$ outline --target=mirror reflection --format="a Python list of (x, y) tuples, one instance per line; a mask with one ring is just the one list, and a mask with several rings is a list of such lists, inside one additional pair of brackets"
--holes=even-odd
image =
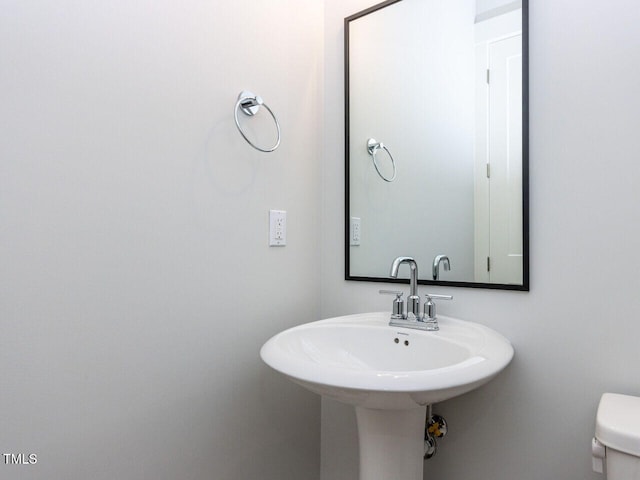
[(346, 58), (347, 186), (347, 279), (388, 281), (390, 260), (401, 255), (414, 257), (418, 263), (421, 283), (428, 283), (528, 290), (528, 250), (527, 151), (526, 92), (526, 28), (522, 28), (528, 2), (503, 0), (403, 0), (383, 3), (345, 19)]

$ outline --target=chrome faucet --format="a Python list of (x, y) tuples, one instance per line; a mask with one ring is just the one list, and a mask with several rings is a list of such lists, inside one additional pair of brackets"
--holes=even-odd
[(417, 264), (412, 257), (398, 257), (393, 261), (389, 275), (393, 278), (397, 278), (400, 265), (404, 263), (408, 264), (411, 270), (410, 281), (410, 293), (407, 304), (406, 313), (403, 310), (402, 292), (398, 291), (384, 290), (380, 290), (379, 293), (396, 295), (390, 320), (389, 325), (424, 330), (435, 331), (439, 329), (436, 314), (436, 306), (432, 299), (445, 299), (449, 300), (454, 297), (447, 295), (425, 294), (426, 300), (422, 311), (420, 307), (420, 298), (417, 292), (418, 278), (418, 271)]
[(410, 280), (410, 294), (407, 300), (407, 318), (411, 318), (410, 315), (413, 315), (413, 320), (420, 320), (422, 317), (420, 310), (420, 298), (417, 293), (417, 289), (418, 269), (417, 264), (412, 257), (397, 257), (392, 264), (390, 272), (390, 277), (397, 278), (399, 268), (402, 263), (407, 263), (410, 267), (411, 271)]
[(439, 269), (440, 263), (443, 263), (444, 269), (446, 271), (450, 271), (450, 261), (447, 255), (437, 255), (434, 259), (432, 267), (432, 274), (433, 280), (439, 280)]

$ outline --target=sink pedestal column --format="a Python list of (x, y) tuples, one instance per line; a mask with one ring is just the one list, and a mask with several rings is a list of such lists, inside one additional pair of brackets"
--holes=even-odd
[(385, 410), (356, 407), (360, 454), (360, 480), (423, 480), (424, 433), (426, 417), (426, 406), (407, 410)]

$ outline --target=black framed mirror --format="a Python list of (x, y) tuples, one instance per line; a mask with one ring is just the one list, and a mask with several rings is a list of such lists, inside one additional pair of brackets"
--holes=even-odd
[(388, 278), (392, 259), (399, 256), (413, 256), (419, 265), (419, 283), (425, 284), (529, 291), (528, 0), (389, 0), (345, 18), (345, 279), (358, 281), (407, 282)]

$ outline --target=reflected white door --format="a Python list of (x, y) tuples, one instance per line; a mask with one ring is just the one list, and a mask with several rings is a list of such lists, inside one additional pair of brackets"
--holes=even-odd
[(519, 33), (483, 40), (476, 45), (476, 122), (475, 237), (475, 279), (480, 282), (510, 284), (521, 284), (523, 279), (522, 253), (523, 249), (522, 222), (522, 37)]
[(489, 127), (488, 131), (489, 181), (490, 265), (489, 274), (491, 283), (522, 283), (523, 224), (522, 219), (522, 36), (518, 35), (489, 43)]

